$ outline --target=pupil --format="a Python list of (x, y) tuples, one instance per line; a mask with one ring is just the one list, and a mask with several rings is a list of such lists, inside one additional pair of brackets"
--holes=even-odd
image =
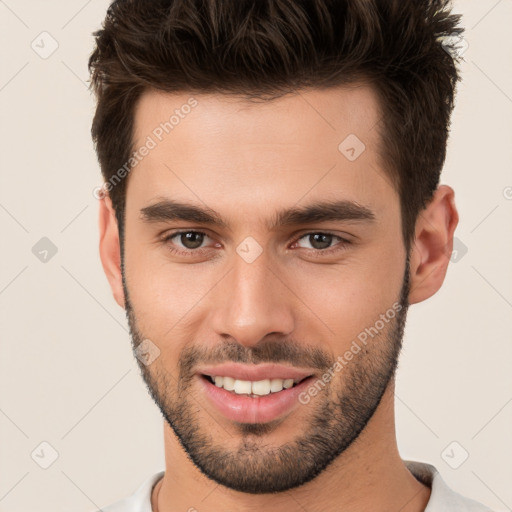
[[(317, 234), (310, 235), (310, 242), (312, 246), (316, 249), (324, 249), (329, 247), (331, 243), (332, 239), (332, 235), (319, 233), (315, 233)], [(315, 246), (319, 243), (320, 247)], [(324, 239), (324, 241), (320, 240)], [(325, 240), (326, 238), (327, 240), (326, 242)]]

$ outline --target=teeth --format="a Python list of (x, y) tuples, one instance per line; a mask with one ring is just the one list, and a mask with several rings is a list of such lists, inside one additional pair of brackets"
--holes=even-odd
[(287, 379), (283, 381), (283, 386), (286, 390), (287, 389), (292, 387), (294, 383), (293, 379)]
[(269, 394), (271, 391), (271, 386), (269, 378), (261, 381), (252, 382), (252, 392), (253, 394), (263, 396)]
[(232, 391), (237, 394), (252, 394), (262, 396), (281, 391), (293, 387), (294, 383), (294, 379), (266, 379), (258, 381), (249, 381), (236, 379), (226, 376), (216, 376), (212, 378), (217, 387), (221, 387), (229, 391)]
[(234, 392), (237, 394), (251, 394), (252, 390), (251, 391), (252, 385), (251, 381), (246, 381), (236, 379), (234, 385)]
[(283, 387), (284, 381), (281, 379), (272, 379), (270, 382), (270, 391), (273, 392), (277, 392), (282, 390), (284, 386)]
[(235, 379), (234, 379), (230, 377), (221, 377), (222, 380), (223, 378), (223, 383), (222, 387), (227, 390), (230, 391), (234, 390), (235, 384)]

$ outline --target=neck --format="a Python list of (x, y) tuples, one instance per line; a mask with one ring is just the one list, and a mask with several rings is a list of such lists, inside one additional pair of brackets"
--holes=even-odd
[(313, 480), (299, 487), (283, 493), (256, 495), (235, 491), (220, 485), (204, 476), (188, 458), (170, 427), (164, 422), (166, 469), (164, 477), (154, 488), (152, 498), (153, 512), (164, 512), (187, 511), (216, 512), (220, 510), (236, 510), (240, 512), (263, 510), (274, 512), (285, 510), (292, 512), (305, 510), (326, 512), (343, 511), (357, 512), (371, 510), (378, 512), (397, 510), (404, 512), (424, 512), (430, 496), (430, 489), (421, 483), (410, 473), (398, 453), (394, 421), (394, 380), (388, 387), (374, 415), (358, 438), (338, 458)]

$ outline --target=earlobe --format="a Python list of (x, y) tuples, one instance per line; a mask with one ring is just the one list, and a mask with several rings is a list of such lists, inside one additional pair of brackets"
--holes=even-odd
[(454, 200), (454, 191), (450, 186), (442, 185), (436, 190), (432, 199), (425, 209), (420, 214), (416, 222), (415, 239), (411, 247), (410, 264), (410, 284), (409, 303), (414, 304), (427, 299), (436, 293), (440, 288), (445, 278), (453, 247), (453, 235), (459, 219)]
[(99, 231), (100, 237), (99, 246), (100, 256), (103, 268), (112, 290), (116, 302), (124, 309), (125, 305), (124, 291), (122, 283), (120, 243), (118, 225), (111, 199), (107, 196), (100, 199), (99, 212)]

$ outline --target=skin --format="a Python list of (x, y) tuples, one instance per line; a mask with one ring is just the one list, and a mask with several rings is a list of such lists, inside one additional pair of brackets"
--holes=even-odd
[[(160, 348), (160, 355), (147, 369), (150, 375), (177, 376), (181, 352), (192, 344), (211, 350), (228, 338), (250, 351), (267, 338), (293, 339), (300, 347), (315, 346), (333, 358), (345, 352), (358, 334), (371, 325), (399, 298), (407, 257), (402, 237), (399, 198), (379, 158), (379, 106), (374, 91), (366, 85), (325, 90), (310, 90), (265, 103), (252, 104), (242, 98), (213, 95), (193, 95), (199, 104), (132, 170), (127, 182), (124, 259), (125, 283), (140, 332)], [(374, 413), (357, 439), (317, 476), (305, 484), (277, 494), (254, 494), (233, 490), (208, 478), (191, 462), (172, 428), (164, 421), (166, 472), (151, 493), (153, 511), (170, 512), (196, 509), (200, 512), (237, 510), (380, 511), (423, 512), (431, 491), (413, 477), (400, 458), (396, 441), (394, 411), (394, 381), (392, 377)], [(458, 218), (452, 188), (442, 184), (418, 218), (410, 258), (409, 304), (425, 301), (439, 290), (445, 277)], [(279, 209), (329, 199), (347, 199), (368, 207), (376, 214), (373, 222), (333, 221), (268, 229), (265, 224)], [(116, 302), (125, 309), (118, 226), (109, 197), (100, 200), (100, 256)], [(144, 223), (139, 210), (165, 197), (212, 208), (227, 221), (229, 229), (182, 221)], [(190, 95), (149, 92), (144, 94), (136, 109), (134, 147), (140, 147), (156, 127), (189, 99)], [(210, 433), (215, 442), (228, 452), (241, 444), (244, 433), (208, 403), (198, 386), (193, 384), (190, 391), (195, 401), (194, 416), (199, 432)], [(334, 395), (327, 395), (296, 408), (268, 433), (250, 438), (265, 448), (282, 446), (306, 431), (316, 410)], [(161, 235), (183, 229), (207, 232), (202, 247), (208, 247), (201, 255), (174, 255), (169, 247), (187, 251), (178, 237), (164, 243)], [(327, 231), (353, 241), (339, 251), (316, 259), (308, 234)], [(355, 161), (349, 161), (337, 148), (348, 134), (356, 134), (367, 148)], [(250, 265), (236, 253), (237, 246), (250, 235), (264, 250)], [(350, 372), (337, 372), (329, 389), (344, 389)], [(329, 248), (340, 242), (334, 237)]]

